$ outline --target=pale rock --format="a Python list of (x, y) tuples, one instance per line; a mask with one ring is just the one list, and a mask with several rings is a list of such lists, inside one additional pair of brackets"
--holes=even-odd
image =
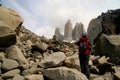
[(6, 49), (5, 54), (6, 52), (9, 58), (17, 60), (19, 63), (20, 64), (28, 64), (28, 63), (27, 59), (26, 59), (21, 51), (16, 45), (14, 45), (10, 46), (10, 47)]
[(10, 70), (18, 67), (19, 65), (17, 61), (15, 60), (4, 58), (2, 60), (3, 64), (2, 62), (2, 69), (6, 70)]
[(43, 75), (33, 74), (31, 75), (26, 75), (25, 78), (27, 80), (44, 80)]
[(9, 8), (6, 8), (2, 6), (0, 6), (0, 21), (4, 22), (6, 25), (10, 25), (8, 26), (13, 30), (17, 30), (15, 29), (22, 25), (23, 21), (23, 19), (17, 14), (19, 13), (17, 13), (13, 10)]
[(54, 67), (59, 65), (64, 61), (66, 57), (64, 53), (62, 52), (56, 52), (52, 54), (51, 54), (43, 60), (40, 62), (39, 66), (43, 67), (44, 68)]
[[(43, 75), (47, 77), (48, 79), (57, 80), (88, 80), (85, 75), (78, 71), (78, 70), (70, 68), (63, 67), (59, 67), (57, 68), (50, 68), (43, 71)], [(52, 73), (52, 74), (51, 75), (51, 73)]]
[(13, 69), (15, 70), (11, 70), (3, 74), (1, 74), (1, 77), (4, 78), (10, 78), (15, 76), (15, 75), (20, 73), (20, 70), (18, 69)]
[(6, 55), (4, 52), (0, 52), (0, 58), (5, 58), (5, 54)]
[(40, 43), (36, 43), (35, 45), (32, 45), (32, 49), (35, 50), (42, 52), (45, 52), (47, 50), (48, 46), (49, 45), (43, 42)]
[(74, 55), (67, 57), (64, 62), (64, 65), (70, 68), (74, 68), (80, 70), (80, 64), (79, 59), (77, 54), (74, 54)]
[(24, 77), (20, 76), (22, 75), (16, 74), (13, 78), (12, 80), (24, 80)]

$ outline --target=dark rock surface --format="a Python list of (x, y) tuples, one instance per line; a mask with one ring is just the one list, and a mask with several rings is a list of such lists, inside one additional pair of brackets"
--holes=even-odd
[(88, 31), (88, 34), (89, 40), (91, 44), (92, 44), (97, 41), (97, 37), (98, 39), (100, 35), (103, 34), (109, 34), (107, 35), (115, 34), (119, 34), (120, 32), (120, 22), (119, 24), (120, 20), (120, 9), (115, 9), (117, 10), (108, 10), (108, 12), (104, 13), (101, 14), (101, 15), (94, 19), (90, 21), (88, 29), (87, 33)]

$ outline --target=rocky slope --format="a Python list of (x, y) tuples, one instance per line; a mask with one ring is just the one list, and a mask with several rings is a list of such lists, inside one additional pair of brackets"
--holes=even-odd
[[(0, 32), (0, 58), (0, 80), (88, 80), (85, 75), (81, 73), (80, 68), (78, 56), (78, 47), (74, 44), (60, 42), (56, 35), (55, 37), (54, 35), (53, 39), (48, 39), (43, 36), (38, 36), (29, 30), (22, 26), (23, 20), (16, 12), (10, 9), (0, 6)], [(113, 65), (112, 63), (108, 62), (109, 58), (104, 56), (103, 57), (92, 55), (90, 55), (90, 59), (89, 64), (91, 72), (91, 76), (93, 80), (107, 80), (120, 79), (119, 75), (120, 67), (118, 66)], [(3, 16), (4, 14), (4, 18), (2, 16)]]

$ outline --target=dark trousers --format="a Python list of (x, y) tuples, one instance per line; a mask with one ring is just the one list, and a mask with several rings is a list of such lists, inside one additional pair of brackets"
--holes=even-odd
[(81, 69), (81, 72), (87, 76), (87, 78), (90, 78), (90, 72), (88, 64), (89, 60), (89, 55), (84, 54), (80, 54), (79, 57)]

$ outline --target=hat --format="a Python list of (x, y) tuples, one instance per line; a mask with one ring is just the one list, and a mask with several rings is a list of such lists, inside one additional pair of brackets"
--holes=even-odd
[(82, 33), (81, 36), (83, 37), (87, 37), (87, 34), (86, 33)]

